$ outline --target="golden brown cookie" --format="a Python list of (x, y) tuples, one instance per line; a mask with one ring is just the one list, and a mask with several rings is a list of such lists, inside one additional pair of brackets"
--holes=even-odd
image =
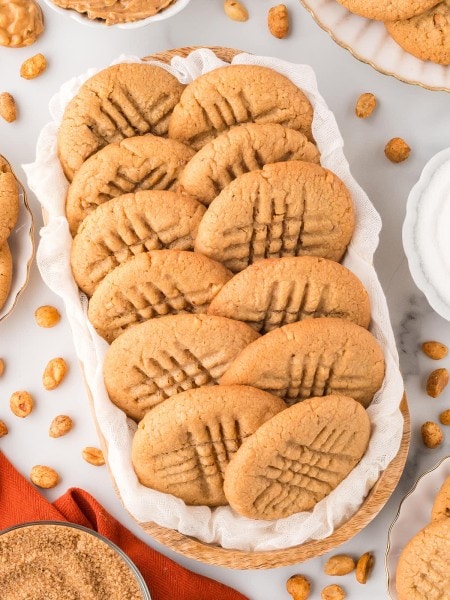
[(58, 154), (65, 174), (69, 182), (86, 159), (108, 144), (118, 142), (130, 137), (151, 133), (158, 135), (167, 135), (168, 121), (174, 106), (177, 104), (184, 86), (178, 80), (163, 69), (156, 66), (136, 63), (122, 63), (104, 69), (86, 81), (66, 107), (58, 134)]
[(450, 518), (450, 477), (447, 477), (440, 489), (435, 499), (432, 509), (432, 522), (442, 520), (440, 519)]
[(332, 395), (325, 398), (312, 398), (279, 413), (265, 423), (251, 436), (247, 438), (232, 458), (225, 472), (224, 493), (232, 508), (242, 516), (257, 519), (277, 519), (287, 517), (295, 513), (310, 510), (321, 500), (332, 492), (347, 476), (358, 463), (366, 451), (370, 436), (370, 420), (364, 408), (350, 397)]
[(241, 175), (222, 191), (209, 207), (200, 225), (195, 243), (195, 250), (221, 262), (232, 271), (236, 272), (261, 259), (287, 256), (312, 255), (339, 261), (344, 254), (353, 232), (354, 216), (350, 194), (343, 182), (333, 173), (317, 165), (300, 161), (291, 161), (282, 163), (268, 164), (261, 170)]
[(267, 67), (248, 65), (233, 65), (216, 69), (199, 77), (187, 86), (181, 96), (180, 101), (174, 110), (169, 122), (169, 137), (180, 140), (198, 150), (220, 133), (236, 125), (249, 122), (266, 123), (275, 123), (303, 132), (308, 139), (312, 140), (311, 126), (313, 115), (312, 107), (305, 94), (286, 77)]
[(135, 255), (151, 250), (166, 249), (192, 250), (200, 221), (205, 212), (205, 207), (192, 198), (169, 191), (142, 191), (134, 194), (126, 194), (108, 201), (98, 207), (84, 219), (73, 241), (71, 252), (71, 264), (74, 278), (81, 289), (90, 296), (103, 278), (117, 266)]
[(209, 205), (214, 198), (232, 181), (244, 173), (261, 169), (265, 164), (295, 160), (301, 160), (314, 163), (319, 163), (320, 155), (316, 147), (301, 133), (278, 124), (269, 123), (263, 124), (252, 123), (235, 127), (221, 134), (202, 148), (189, 162), (180, 177), (180, 185), (185, 192), (195, 197), (205, 205)]
[(117, 196), (142, 190), (174, 190), (178, 183), (178, 179), (184, 167), (194, 154), (193, 150), (178, 142), (151, 135), (128, 138), (119, 143), (110, 144), (86, 161), (76, 174), (69, 188), (66, 203), (66, 213), (72, 234), (75, 235), (82, 220), (99, 205)]
[(12, 263), (12, 258), (7, 240), (0, 247), (0, 310), (4, 305), (9, 293), (11, 287), (13, 266)]
[(399, 20), (391, 22), (385, 24), (387, 30), (394, 40), (405, 50), (411, 54), (422, 60), (429, 60), (435, 63), (446, 65), (450, 65), (450, 0), (445, 0), (414, 17), (404, 20)]
[(107, 353), (104, 364), (105, 383), (111, 400), (135, 420), (139, 421), (149, 409), (170, 397), (183, 391), (203, 386), (214, 385), (241, 351), (259, 336), (254, 330), (242, 323), (221, 317), (183, 314), (153, 319), (134, 327), (117, 338), (111, 345)]
[(402, 19), (407, 19), (415, 15), (422, 13), (440, 1), (438, 0), (347, 0), (336, 0), (341, 4), (354, 13), (370, 19), (385, 21), (392, 21)]
[(61, 7), (75, 10), (80, 13), (86, 13), (88, 18), (103, 20), (106, 25), (112, 25), (120, 23), (132, 22), (146, 18), (154, 15), (166, 8), (176, 0), (52, 0), (56, 5)]
[(334, 317), (347, 319), (367, 329), (370, 321), (370, 303), (367, 291), (357, 277), (350, 271), (338, 263), (321, 258), (302, 256), (259, 261), (237, 274), (224, 286), (211, 303), (207, 314), (223, 316), (245, 322), (262, 334), (281, 326), (308, 318)]
[(116, 268), (103, 279), (96, 289), (89, 303), (88, 317), (99, 335), (110, 343), (129, 328), (153, 318), (184, 313), (200, 314), (205, 313), (211, 301), (232, 275), (223, 265), (196, 253), (176, 250), (157, 250), (137, 255)]
[(215, 506), (227, 504), (223, 489), (224, 472), (230, 460), (244, 441), (256, 431), (261, 425), (286, 407), (283, 401), (266, 393), (247, 386), (212, 386), (186, 391), (173, 397), (149, 411), (140, 423), (133, 440), (132, 461), (136, 474), (143, 485), (182, 498), (188, 505), (202, 505)]
[(445, 519), (429, 524), (411, 539), (405, 547), (399, 557), (396, 574), (396, 587), (399, 600), (450, 600), (449, 581), (450, 549), (450, 519)]
[(220, 385), (251, 385), (283, 398), (289, 405), (311, 397), (338, 394), (350, 396), (359, 402), (365, 407), (369, 405), (384, 379), (385, 366), (383, 353), (374, 336), (365, 329), (349, 321), (333, 318), (317, 318), (290, 324), (270, 332), (257, 340), (244, 349), (220, 379)]
[(11, 171), (9, 164), (0, 155), (0, 245), (1, 247), (9, 236), (17, 221), (19, 213), (19, 188), (15, 177)]

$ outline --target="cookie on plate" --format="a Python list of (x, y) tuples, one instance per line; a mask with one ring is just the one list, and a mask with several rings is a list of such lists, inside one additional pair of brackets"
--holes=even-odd
[(432, 522), (447, 518), (450, 518), (450, 477), (447, 478), (441, 487), (435, 499), (432, 509)]
[(245, 322), (262, 334), (281, 326), (308, 318), (334, 317), (347, 319), (367, 329), (370, 321), (370, 303), (368, 294), (361, 282), (351, 271), (336, 262), (317, 257), (288, 257), (259, 261), (237, 274), (224, 286), (211, 303), (207, 314), (223, 316)]
[(251, 436), (247, 439), (233, 456), (225, 472), (224, 493), (232, 508), (241, 515), (255, 519), (275, 519), (284, 518), (296, 513), (310, 510), (337, 487), (358, 463), (366, 451), (370, 436), (370, 421), (365, 409), (351, 398), (344, 396), (332, 395), (325, 398), (312, 398), (279, 413), (265, 423)]
[(395, 3), (391, 0), (336, 0), (341, 4), (354, 13), (370, 19), (385, 21), (392, 21), (402, 19), (406, 19), (422, 13), (439, 2), (439, 0), (395, 0)]
[(439, 64), (450, 65), (450, 0), (445, 0), (423, 13), (409, 19), (390, 22), (385, 24), (388, 32), (395, 41), (405, 50), (411, 54), (422, 60), (428, 60)]
[(278, 124), (269, 123), (263, 124), (252, 123), (235, 127), (223, 133), (206, 145), (189, 161), (179, 179), (180, 185), (185, 192), (195, 197), (205, 205), (209, 205), (214, 198), (230, 183), (240, 175), (247, 172), (262, 169), (265, 164), (295, 160), (301, 160), (314, 163), (319, 163), (320, 155), (315, 145), (308, 141), (306, 137), (301, 133)]
[(103, 279), (94, 292), (89, 303), (88, 317), (99, 335), (110, 343), (129, 328), (153, 318), (176, 314), (189, 313), (196, 314), (205, 313), (211, 301), (232, 275), (223, 265), (196, 253), (176, 250), (156, 250), (137, 255), (116, 268)]
[(8, 243), (6, 240), (0, 247), (0, 309), (3, 307), (8, 296), (9, 292), (11, 288), (12, 276), (12, 258)]
[(75, 235), (82, 220), (99, 205), (117, 196), (142, 190), (174, 190), (178, 183), (178, 179), (184, 167), (194, 154), (193, 150), (178, 142), (150, 135), (128, 138), (119, 143), (110, 144), (86, 161), (75, 176), (69, 188), (66, 203), (66, 213), (72, 235)]
[(232, 65), (213, 70), (197, 78), (185, 88), (170, 118), (169, 127), (169, 137), (180, 140), (198, 150), (220, 133), (236, 125), (249, 122), (266, 123), (275, 123), (303, 132), (308, 139), (312, 140), (311, 126), (313, 117), (313, 109), (305, 94), (286, 77), (267, 67), (248, 65)]
[(258, 339), (243, 350), (220, 379), (220, 385), (250, 385), (281, 397), (290, 405), (311, 397), (339, 394), (350, 396), (366, 407), (370, 404), (375, 394), (383, 382), (385, 369), (383, 353), (375, 337), (365, 329), (349, 321), (333, 318), (316, 318), (290, 324), (272, 331)]
[(126, 194), (103, 203), (84, 219), (73, 241), (71, 251), (71, 268), (78, 286), (90, 297), (101, 280), (116, 267), (136, 255), (150, 250), (167, 249), (192, 250), (200, 221), (206, 210), (204, 206), (188, 196), (169, 191), (141, 191), (134, 194)]
[(202, 505), (215, 506), (227, 504), (223, 489), (224, 472), (230, 460), (244, 441), (256, 431), (261, 425), (286, 407), (283, 401), (262, 391), (246, 386), (211, 386), (187, 391), (177, 395), (149, 411), (140, 423), (133, 440), (132, 461), (136, 474), (143, 485), (182, 498), (188, 505)]
[(311, 255), (338, 261), (342, 258), (351, 239), (354, 227), (354, 215), (350, 194), (343, 182), (333, 173), (317, 165), (300, 161), (266, 164), (262, 170), (243, 174), (226, 187), (211, 204), (200, 224), (195, 244), (195, 250), (221, 262), (233, 272), (238, 272), (260, 259), (288, 256)]
[(450, 519), (444, 519), (429, 524), (411, 539), (403, 550), (399, 558), (396, 573), (396, 588), (399, 600), (446, 600), (450, 599), (449, 587), (450, 541)]
[(58, 154), (66, 177), (70, 181), (86, 159), (108, 144), (121, 141), (126, 138), (149, 133), (166, 136), (170, 114), (177, 103), (185, 86), (163, 69), (156, 66), (137, 63), (121, 63), (102, 70), (86, 81), (66, 107), (58, 134)]
[(111, 400), (133, 419), (139, 421), (149, 409), (170, 397), (183, 391), (203, 386), (214, 385), (241, 351), (259, 336), (253, 329), (242, 323), (221, 317), (202, 315), (181, 314), (153, 319), (134, 327), (117, 338), (111, 345), (106, 355), (104, 366), (105, 383)]
[(15, 177), (11, 171), (9, 164), (0, 156), (0, 245), (1, 247), (9, 236), (17, 221), (19, 213), (19, 188)]

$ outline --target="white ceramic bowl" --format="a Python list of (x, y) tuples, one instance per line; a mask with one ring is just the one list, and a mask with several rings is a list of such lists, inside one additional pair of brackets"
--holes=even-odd
[(74, 20), (85, 25), (96, 28), (136, 29), (152, 23), (165, 20), (175, 15), (187, 7), (191, 0), (177, 0), (167, 8), (156, 14), (150, 17), (143, 19), (127, 23), (120, 23), (108, 26), (100, 20), (89, 19), (85, 14), (79, 13), (74, 10), (61, 8), (53, 3), (52, 0), (44, 0), (47, 5), (55, 11), (62, 15), (69, 16)]

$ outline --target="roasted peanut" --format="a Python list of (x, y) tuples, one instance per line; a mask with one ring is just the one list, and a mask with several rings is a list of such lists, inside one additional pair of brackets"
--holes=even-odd
[(0, 378), (3, 375), (5, 367), (4, 360), (2, 359), (0, 359)]
[(309, 597), (310, 593), (311, 586), (309, 580), (305, 576), (301, 575), (294, 575), (289, 578), (286, 584), (286, 588), (289, 594), (292, 596), (293, 600), (305, 600)]
[(441, 429), (437, 423), (428, 421), (423, 424), (421, 428), (421, 431), (423, 442), (427, 448), (433, 449), (437, 447), (442, 443), (443, 439), (443, 434)]
[(55, 487), (59, 481), (59, 476), (57, 472), (52, 468), (47, 466), (41, 465), (36, 465), (31, 469), (30, 476), (32, 483), (41, 488), (47, 489)]
[(69, 416), (65, 415), (59, 415), (53, 419), (50, 425), (49, 432), (49, 437), (57, 438), (66, 435), (72, 428), (73, 424), (72, 420)]
[(59, 312), (55, 307), (49, 305), (45, 305), (38, 308), (35, 312), (35, 320), (38, 326), (46, 328), (50, 328), (55, 326), (60, 320), (61, 316)]
[(355, 564), (354, 560), (350, 557), (346, 555), (336, 555), (329, 558), (324, 566), (324, 570), (325, 574), (332, 576), (342, 576), (347, 574), (351, 572), (355, 569)]
[(356, 103), (355, 108), (355, 113), (357, 117), (362, 118), (366, 118), (370, 116), (373, 112), (375, 108), (377, 103), (376, 98), (373, 93), (362, 93), (359, 97)]
[(248, 20), (248, 12), (244, 5), (240, 2), (236, 0), (225, 0), (224, 5), (224, 9), (227, 16), (231, 19), (237, 21), (243, 22)]
[(30, 414), (33, 409), (34, 404), (32, 396), (26, 391), (16, 391), (11, 395), (10, 400), (10, 408), (14, 415), (21, 418), (25, 418)]
[(93, 447), (85, 447), (82, 451), (82, 456), (85, 461), (95, 466), (101, 466), (105, 464), (105, 460), (102, 452), (100, 449)]
[(345, 600), (345, 592), (339, 585), (333, 584), (326, 587), (322, 590), (321, 595), (322, 600)]
[(12, 95), (8, 92), (0, 93), (0, 115), (6, 122), (10, 123), (16, 120), (17, 116), (16, 106), (15, 101)]
[(43, 385), (46, 390), (52, 390), (59, 386), (65, 376), (67, 372), (67, 364), (63, 358), (55, 358), (50, 360), (45, 369), (43, 375)]
[(269, 9), (268, 16), (268, 27), (271, 34), (275, 37), (279, 39), (285, 38), (288, 34), (289, 30), (289, 15), (287, 7), (283, 4), (281, 4), (276, 6)]
[(8, 429), (4, 421), (0, 420), (0, 438), (8, 434)]
[(426, 391), (429, 396), (436, 398), (440, 395), (449, 382), (449, 374), (446, 368), (441, 368), (433, 371), (429, 376), (427, 380), (426, 387)]
[(446, 426), (450, 425), (450, 409), (448, 409), (444, 411), (439, 415), (439, 419), (441, 423), (442, 424)]
[(358, 582), (362, 584), (366, 583), (369, 577), (373, 567), (374, 561), (374, 557), (370, 552), (366, 552), (359, 558), (357, 562), (355, 575)]
[(439, 342), (435, 341), (429, 341), (422, 344), (422, 349), (425, 354), (430, 358), (434, 360), (439, 360), (447, 356), (448, 352), (447, 346)]
[(390, 161), (395, 163), (399, 163), (405, 160), (409, 157), (411, 149), (405, 141), (401, 138), (393, 138), (387, 143), (384, 151), (386, 156)]
[(20, 77), (27, 79), (33, 79), (37, 77), (43, 73), (47, 67), (47, 63), (45, 57), (39, 53), (28, 59), (22, 63), (20, 70)]

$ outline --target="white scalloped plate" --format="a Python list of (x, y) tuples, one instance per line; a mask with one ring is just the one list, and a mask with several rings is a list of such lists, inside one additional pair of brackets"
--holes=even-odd
[(445, 319), (450, 320), (450, 201), (450, 147), (434, 156), (425, 166), (419, 180), (412, 189), (408, 197), (406, 215), (402, 230), (403, 244), (411, 274), (418, 288), (422, 290), (433, 309)]
[(334, 41), (349, 51), (359, 60), (370, 65), (381, 73), (392, 76), (404, 82), (418, 85), (431, 90), (438, 90), (450, 92), (450, 66), (439, 65), (426, 61), (422, 61), (407, 53), (391, 39), (382, 22), (367, 19), (351, 13), (335, 0), (300, 0), (304, 7), (308, 10), (320, 27), (328, 33)]
[(391, 600), (398, 600), (395, 585), (395, 578), (397, 565), (400, 554), (407, 542), (417, 533), (430, 522), (432, 507), (436, 496), (445, 479), (450, 476), (450, 456), (445, 456), (433, 468), (421, 475), (412, 488), (401, 501), (397, 514), (389, 528), (385, 560), (388, 594)]

